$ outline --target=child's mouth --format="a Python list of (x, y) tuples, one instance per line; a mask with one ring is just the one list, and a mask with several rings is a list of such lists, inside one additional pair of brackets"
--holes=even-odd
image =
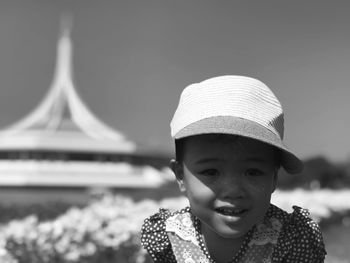
[(230, 207), (219, 207), (214, 210), (220, 214), (227, 216), (239, 216), (243, 214), (248, 210), (246, 209)]

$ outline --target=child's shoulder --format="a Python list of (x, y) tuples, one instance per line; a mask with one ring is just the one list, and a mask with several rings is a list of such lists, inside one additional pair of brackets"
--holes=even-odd
[(283, 210), (276, 206), (272, 205), (271, 206), (268, 212), (268, 216), (271, 218), (275, 218), (280, 220), (285, 230), (290, 230), (297, 229), (299, 234), (306, 234), (310, 237), (322, 238), (322, 237), (319, 225), (312, 219), (308, 210), (297, 206), (293, 206), (293, 212), (289, 213)]
[(171, 246), (170, 241), (166, 232), (166, 223), (169, 218), (176, 218), (185, 216), (189, 214), (189, 208), (187, 207), (177, 211), (170, 211), (169, 209), (165, 209), (161, 208), (158, 212), (145, 219), (141, 231), (141, 242), (142, 246), (146, 249), (154, 260), (158, 260), (162, 262), (176, 262)]
[(310, 262), (323, 262), (326, 253), (321, 231), (319, 226), (312, 218), (308, 210), (297, 206), (293, 206), (293, 212), (289, 213), (277, 207), (272, 205), (270, 211), (269, 211), (271, 218), (276, 218), (281, 221), (283, 227), (279, 239), (276, 251), (275, 256), (279, 253), (287, 253), (289, 257), (294, 257), (296, 258), (291, 258), (294, 263), (309, 257), (314, 260)]
[(142, 231), (148, 231), (146, 232), (161, 230), (165, 229), (165, 222), (171, 217), (176, 217), (180, 216), (188, 215), (190, 210), (189, 207), (186, 207), (180, 210), (172, 211), (168, 209), (160, 208), (158, 212), (145, 219), (142, 227)]

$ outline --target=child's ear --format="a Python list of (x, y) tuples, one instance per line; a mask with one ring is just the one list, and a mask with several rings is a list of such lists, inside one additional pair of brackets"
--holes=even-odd
[(171, 169), (174, 173), (176, 177), (177, 182), (179, 186), (180, 191), (183, 192), (186, 190), (184, 185), (183, 178), (183, 166), (177, 161), (173, 159), (170, 162), (170, 167)]

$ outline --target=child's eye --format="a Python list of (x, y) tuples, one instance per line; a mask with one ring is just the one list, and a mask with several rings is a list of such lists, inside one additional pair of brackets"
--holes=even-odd
[(246, 175), (249, 176), (261, 176), (265, 173), (264, 172), (258, 169), (249, 169), (246, 171)]
[(201, 171), (200, 174), (206, 176), (217, 176), (219, 174), (218, 170), (214, 169), (208, 169)]

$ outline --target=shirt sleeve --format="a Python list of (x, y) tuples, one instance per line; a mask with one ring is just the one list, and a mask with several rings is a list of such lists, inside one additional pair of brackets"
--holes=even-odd
[(291, 216), (291, 224), (289, 229), (293, 234), (288, 236), (293, 238), (290, 240), (285, 240), (286, 244), (290, 244), (285, 260), (283, 262), (290, 263), (288, 262), (309, 263), (323, 263), (325, 259), (326, 252), (324, 244), (322, 235), (319, 227), (316, 222), (311, 219), (307, 210), (299, 207), (293, 206), (294, 211)]
[(176, 263), (175, 257), (173, 253), (169, 239), (165, 230), (165, 220), (169, 217), (170, 213), (169, 211), (164, 209), (160, 209), (159, 212), (153, 215), (145, 220), (141, 230), (141, 242), (142, 246), (146, 249), (149, 254), (154, 261), (155, 262), (159, 262)]

